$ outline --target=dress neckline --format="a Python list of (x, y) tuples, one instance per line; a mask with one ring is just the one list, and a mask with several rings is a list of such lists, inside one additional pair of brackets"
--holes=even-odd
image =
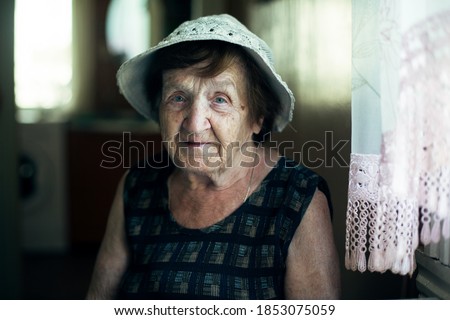
[[(167, 178), (163, 184), (162, 200), (164, 204), (164, 210), (169, 216), (170, 223), (174, 225), (180, 232), (190, 235), (201, 234), (216, 232), (220, 231), (224, 225), (228, 223), (232, 219), (237, 219), (248, 205), (252, 198), (258, 194), (261, 190), (261, 186), (269, 181), (275, 173), (275, 170), (286, 162), (286, 158), (284, 156), (280, 156), (280, 157), (275, 165), (268, 173), (261, 182), (258, 188), (254, 189), (256, 190), (248, 196), (245, 202), (235, 210), (231, 213), (222, 219), (215, 223), (209, 226), (202, 228), (188, 228), (181, 225), (176, 221), (169, 207)], [(171, 170), (167, 173), (167, 177), (171, 174), (175, 167), (171, 161), (170, 164), (169, 169)]]

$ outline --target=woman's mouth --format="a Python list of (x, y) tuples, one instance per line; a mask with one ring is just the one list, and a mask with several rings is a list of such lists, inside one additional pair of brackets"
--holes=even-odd
[(207, 142), (182, 142), (180, 143), (182, 146), (195, 148), (198, 147), (203, 147), (208, 144), (210, 143)]

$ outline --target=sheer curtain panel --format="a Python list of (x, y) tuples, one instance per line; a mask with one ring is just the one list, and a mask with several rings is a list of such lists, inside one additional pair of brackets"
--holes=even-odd
[(431, 1), (424, 0), (352, 0), (352, 150), (349, 174), (349, 192), (346, 222), (346, 268), (362, 272), (366, 270), (384, 272), (388, 270), (400, 274), (412, 274), (416, 266), (414, 253), (419, 244), (449, 242), (450, 232), (450, 0)]

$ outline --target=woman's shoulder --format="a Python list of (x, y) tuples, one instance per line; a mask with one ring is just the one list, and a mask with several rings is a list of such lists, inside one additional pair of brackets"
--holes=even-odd
[(292, 183), (296, 183), (300, 182), (304, 180), (310, 180), (323, 179), (321, 176), (311, 169), (304, 166), (296, 161), (291, 159), (284, 156), (281, 156), (272, 171), (272, 177), (269, 176), (271, 179), (278, 180), (290, 181)]
[(163, 153), (154, 154), (149, 157), (142, 159), (133, 165), (129, 170), (127, 177), (126, 186), (128, 187), (132, 187), (138, 184), (154, 183), (158, 180), (162, 178), (167, 176), (173, 168), (173, 165), (169, 157), (166, 152), (161, 152)]
[(286, 206), (297, 208), (299, 203), (302, 203), (308, 205), (317, 189), (318, 190), (325, 194), (331, 211), (331, 199), (328, 185), (325, 179), (313, 170), (287, 157), (281, 156), (276, 164), (266, 178), (264, 182), (265, 186), (265, 196), (272, 195), (277, 195), (284, 194), (283, 201)]
[(123, 191), (124, 207), (127, 216), (144, 215), (147, 213), (149, 208), (161, 210), (165, 210), (166, 206), (167, 192), (166, 183), (172, 169), (172, 164), (165, 161), (165, 155), (153, 155), (153, 159), (146, 159), (136, 164), (130, 168), (126, 177)]

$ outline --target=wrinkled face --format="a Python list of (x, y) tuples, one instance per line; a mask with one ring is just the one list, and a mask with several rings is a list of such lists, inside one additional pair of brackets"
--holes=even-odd
[(196, 75), (196, 65), (188, 68), (170, 70), (163, 72), (163, 84), (160, 109), (160, 121), (162, 138), (171, 158), (178, 167), (194, 172), (203, 173), (239, 166), (248, 160), (243, 154), (248, 154), (251, 146), (253, 146), (252, 133), (258, 133), (261, 128), (260, 123), (249, 123), (249, 107), (247, 102), (245, 89), (246, 85), (242, 66), (238, 63), (233, 63), (228, 69), (213, 78), (206, 78)]

